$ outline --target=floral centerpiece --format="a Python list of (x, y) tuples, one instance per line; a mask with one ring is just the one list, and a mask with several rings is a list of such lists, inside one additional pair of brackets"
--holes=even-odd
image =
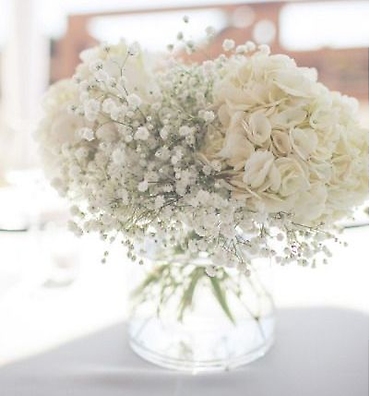
[[(149, 251), (166, 251), (169, 257), (180, 254), (188, 260), (206, 257), (206, 274), (198, 268), (183, 278), (182, 311), (192, 304), (195, 283), (203, 276), (210, 277), (214, 293), (227, 317), (233, 318), (225, 298), (227, 283), (220, 282), (231, 267), (247, 277), (253, 272), (253, 257), (269, 257), (282, 264), (293, 262), (305, 266), (314, 266), (331, 254), (324, 240), (334, 238), (333, 225), (365, 200), (368, 192), (368, 134), (359, 124), (356, 100), (331, 91), (318, 81), (316, 70), (297, 66), (294, 60), (285, 55), (271, 55), (268, 46), (249, 43), (235, 47), (233, 40), (225, 40), (223, 47), (226, 52), (215, 59), (197, 63), (186, 63), (174, 56), (155, 58), (143, 52), (137, 44), (128, 45), (124, 40), (115, 45), (103, 44), (83, 52), (74, 77), (51, 86), (45, 98), (45, 115), (36, 133), (46, 171), (56, 189), (75, 203), (71, 210), (75, 220), (69, 224), (76, 234), (96, 232), (109, 241), (119, 238), (128, 250), (128, 258), (143, 263)], [(160, 281), (169, 267), (165, 264), (152, 280)], [(187, 51), (196, 50), (193, 42), (186, 42)], [(143, 287), (139, 294), (145, 295)]]

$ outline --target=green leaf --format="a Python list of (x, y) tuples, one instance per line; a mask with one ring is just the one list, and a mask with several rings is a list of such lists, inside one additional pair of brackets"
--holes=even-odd
[(215, 277), (209, 277), (211, 283), (214, 291), (215, 296), (217, 299), (221, 307), (227, 316), (234, 325), (235, 325), (235, 320), (232, 315), (223, 290), (220, 285), (220, 280)]
[(192, 272), (191, 276), (191, 280), (189, 284), (189, 285), (185, 291), (181, 300), (180, 305), (179, 315), (178, 317), (180, 321), (182, 321), (184, 313), (187, 308), (191, 306), (194, 293), (197, 284), (200, 279), (200, 278), (204, 276), (204, 269), (202, 268), (197, 268)]

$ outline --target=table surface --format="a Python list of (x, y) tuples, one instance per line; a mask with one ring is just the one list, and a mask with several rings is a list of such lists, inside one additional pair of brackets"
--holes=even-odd
[(278, 315), (277, 338), (274, 346), (266, 356), (242, 368), (227, 372), (207, 374), (186, 374), (156, 367), (136, 356), (128, 346), (125, 323), (120, 323), (60, 346), (50, 351), (0, 368), (0, 394), (6, 396), (106, 396), (125, 395), (136, 396), (147, 395), (170, 396), (214, 396), (237, 395), (264, 396), (278, 395), (291, 396), (365, 396), (369, 394), (368, 375), (368, 318), (366, 314), (359, 311), (335, 308), (312, 308), (301, 308), (281, 309)]

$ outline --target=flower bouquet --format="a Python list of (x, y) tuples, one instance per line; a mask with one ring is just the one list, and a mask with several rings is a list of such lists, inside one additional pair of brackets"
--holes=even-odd
[[(232, 40), (224, 40), (224, 52), (218, 58), (197, 63), (185, 62), (175, 55), (154, 57), (141, 50), (138, 44), (128, 45), (124, 40), (115, 45), (102, 44), (82, 52), (80, 63), (73, 78), (59, 82), (51, 87), (45, 98), (45, 113), (36, 134), (46, 172), (55, 188), (73, 202), (71, 228), (77, 234), (96, 232), (109, 241), (120, 240), (127, 249), (127, 257), (145, 269), (150, 258), (157, 264), (140, 281), (133, 293), (132, 345), (138, 353), (155, 362), (170, 367), (191, 368), (222, 368), (240, 365), (261, 356), (271, 344), (273, 338), (272, 301), (264, 283), (257, 277), (258, 259), (267, 258), (284, 265), (293, 262), (303, 266), (314, 266), (327, 260), (330, 253), (325, 241), (336, 238), (333, 228), (337, 220), (350, 215), (354, 207), (365, 201), (368, 190), (368, 133), (359, 125), (356, 100), (331, 91), (318, 81), (315, 70), (297, 66), (293, 59), (281, 54), (271, 55), (268, 46), (250, 43), (236, 46)], [(188, 53), (197, 50), (193, 42), (181, 38)]]

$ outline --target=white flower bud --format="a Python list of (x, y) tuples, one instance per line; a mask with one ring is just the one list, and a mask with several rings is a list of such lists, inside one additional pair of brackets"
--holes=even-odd
[(82, 127), (84, 128), (79, 129), (77, 133), (80, 138), (83, 139), (88, 140), (86, 141), (91, 141), (95, 139), (95, 135), (94, 131), (90, 128), (86, 127)]
[(138, 184), (138, 191), (143, 192), (144, 192), (148, 190), (148, 182), (145, 180), (144, 180)]
[(235, 46), (235, 41), (231, 39), (225, 39), (222, 46), (225, 51), (229, 51), (233, 49)]
[(136, 94), (131, 94), (127, 96), (126, 99), (130, 108), (135, 109), (141, 105), (142, 101), (140, 97)]
[(148, 130), (146, 127), (139, 127), (135, 133), (134, 135), (134, 139), (137, 140), (142, 140), (144, 141), (148, 139), (150, 135), (149, 131)]

